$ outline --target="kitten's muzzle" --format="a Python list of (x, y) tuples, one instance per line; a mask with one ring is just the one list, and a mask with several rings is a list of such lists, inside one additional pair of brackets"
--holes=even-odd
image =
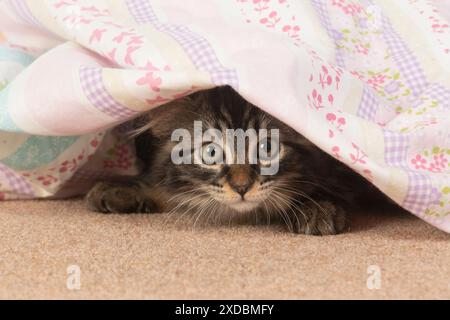
[(243, 198), (246, 193), (251, 189), (255, 182), (255, 176), (253, 171), (250, 166), (246, 165), (232, 165), (228, 173), (227, 177), (227, 181), (230, 186), (232, 190), (239, 194)]

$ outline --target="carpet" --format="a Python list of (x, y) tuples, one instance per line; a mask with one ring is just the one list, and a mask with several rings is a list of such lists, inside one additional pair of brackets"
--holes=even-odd
[[(342, 235), (326, 237), (299, 236), (283, 232), (281, 226), (260, 226), (250, 225), (216, 226), (194, 225), (163, 215), (104, 215), (90, 212), (85, 209), (81, 200), (61, 201), (22, 201), (1, 203), (0, 211), (0, 299), (246, 299), (393, 299), (450, 298), (450, 235), (441, 231), (411, 215), (392, 207), (375, 208), (354, 213), (351, 231)], [(68, 266), (77, 265), (80, 271), (80, 290), (67, 289)], [(369, 265), (380, 269), (380, 289), (368, 289)]]

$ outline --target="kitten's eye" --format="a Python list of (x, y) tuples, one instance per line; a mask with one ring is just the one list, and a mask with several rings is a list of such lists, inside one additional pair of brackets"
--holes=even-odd
[(223, 150), (218, 144), (214, 143), (210, 143), (210, 144), (205, 145), (202, 150), (202, 158), (204, 163), (208, 165), (218, 164), (223, 162)]
[(258, 146), (258, 150), (259, 158), (261, 162), (265, 162), (273, 160), (278, 156), (279, 152), (279, 144), (274, 140), (267, 138), (265, 138), (260, 140)]

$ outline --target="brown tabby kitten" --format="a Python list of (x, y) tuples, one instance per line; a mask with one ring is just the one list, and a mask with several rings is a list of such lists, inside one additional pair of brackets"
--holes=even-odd
[[(126, 183), (110, 182), (98, 182), (87, 196), (87, 203), (91, 210), (107, 213), (160, 212), (191, 212), (197, 215), (213, 216), (222, 215), (229, 217), (249, 214), (280, 215), (291, 232), (314, 235), (329, 235), (343, 232), (347, 225), (345, 206), (353, 201), (351, 189), (358, 189), (361, 184), (367, 185), (361, 177), (336, 160), (319, 149), (291, 128), (246, 101), (230, 87), (221, 87), (194, 94), (152, 111), (140, 120), (144, 123), (141, 134), (136, 138), (138, 156), (146, 164), (142, 175)], [(227, 129), (279, 129), (279, 172), (274, 175), (260, 175), (260, 168), (264, 164), (187, 164), (175, 165), (171, 160), (172, 149), (178, 142), (171, 141), (171, 135), (174, 129), (184, 128), (193, 133), (194, 121), (202, 121), (204, 130), (211, 128), (220, 129), (223, 133)], [(207, 151), (213, 154), (224, 151), (209, 145)], [(267, 141), (260, 145), (267, 148)]]

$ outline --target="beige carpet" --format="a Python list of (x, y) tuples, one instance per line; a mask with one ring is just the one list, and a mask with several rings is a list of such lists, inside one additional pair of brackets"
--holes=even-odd
[[(371, 213), (355, 214), (352, 232), (334, 237), (311, 237), (291, 235), (275, 228), (249, 226), (221, 227), (198, 227), (192, 231), (192, 226), (166, 219), (163, 215), (108, 216), (87, 212), (80, 201), (68, 201), (16, 202), (0, 203), (0, 298), (48, 298), (91, 299), (95, 298), (198, 299), (234, 299), (377, 298), (450, 298), (450, 236), (407, 214), (392, 209), (378, 209)], [(73, 292), (66, 287), (68, 265), (79, 265), (81, 272), (81, 289)], [(369, 290), (366, 285), (368, 265), (377, 265), (381, 270), (381, 290)]]

